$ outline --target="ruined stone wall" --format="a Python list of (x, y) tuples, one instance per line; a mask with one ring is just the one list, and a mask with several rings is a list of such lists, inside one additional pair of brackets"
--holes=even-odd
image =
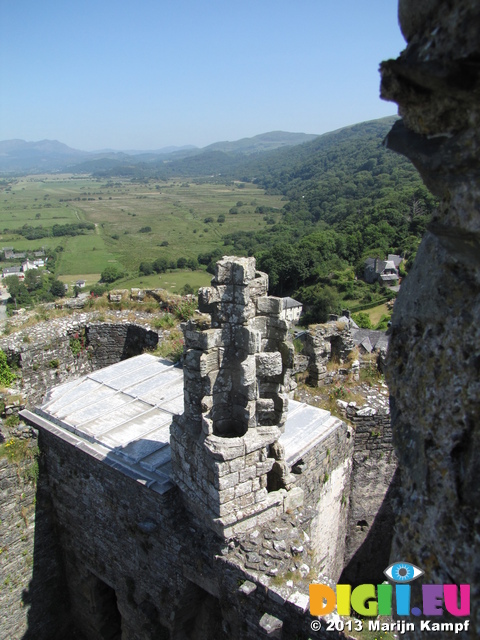
[[(294, 348), (288, 333), (288, 323), (280, 317), (283, 311), (282, 299), (268, 296), (268, 275), (256, 271), (255, 259), (225, 256), (216, 265), (212, 287), (199, 290), (199, 310), (211, 315), (211, 321), (191, 322), (185, 326), (184, 384), (184, 414), (174, 417), (171, 428), (172, 479), (179, 487), (190, 508), (205, 524), (226, 537), (242, 533), (282, 513), (287, 499), (279, 490), (288, 490), (295, 478), (287, 478), (283, 452), (277, 443), (286, 421), (290, 373), (294, 359)], [(269, 474), (274, 467), (278, 471), (276, 481)]]
[(89, 349), (91, 353), (92, 367), (96, 370), (142, 353), (146, 350), (154, 349), (158, 345), (159, 337), (158, 332), (134, 323), (115, 324), (111, 323), (89, 323), (86, 328), (86, 336)]
[[(59, 547), (53, 523), (53, 514), (45, 473), (41, 474), (35, 487), (35, 465), (45, 460), (41, 456), (36, 464), (29, 458), (19, 462), (9, 462), (7, 458), (0, 458), (0, 575), (0, 640), (48, 638), (62, 640), (69, 635), (63, 571), (59, 558)], [(155, 346), (159, 334), (138, 324), (88, 323), (86, 313), (77, 320), (67, 319), (47, 325), (43, 324), (3, 339), (0, 348), (4, 349), (10, 361), (19, 367), (20, 380), (18, 386), (23, 398), (15, 409), (15, 413), (26, 404), (30, 406), (40, 402), (48, 388), (139, 353), (145, 348)], [(37, 437), (31, 428), (18, 427), (10, 430), (1, 424), (0, 442), (8, 443), (12, 437), (18, 442), (31, 437), (33, 447)], [(72, 351), (71, 339), (81, 339), (84, 345), (78, 355)]]
[(352, 462), (351, 487), (349, 499), (348, 519), (342, 582), (351, 584), (378, 583), (383, 582), (383, 570), (388, 566), (395, 518), (394, 509), (394, 501), (396, 485), (397, 459), (393, 450), (390, 410), (366, 405), (359, 408), (351, 406), (346, 407), (346, 415), (353, 425), (354, 431), (354, 450)]
[[(71, 614), (76, 628), (88, 639), (97, 637), (100, 621), (95, 614), (100, 614), (107, 618), (115, 615), (116, 607), (122, 616), (122, 639), (129, 640), (140, 638), (165, 637), (164, 627), (172, 625), (171, 614), (186, 588), (187, 582), (181, 571), (182, 546), (179, 541), (185, 526), (173, 501), (168, 505), (153, 491), (145, 491), (143, 486), (90, 457), (58, 438), (42, 432), (40, 436), (41, 449), (45, 457), (49, 484), (59, 526), (58, 531), (71, 599)], [(101, 585), (95, 578), (114, 589), (116, 598), (109, 606), (101, 598)], [(196, 531), (191, 531), (184, 541), (196, 537)], [(199, 551), (198, 563), (202, 564), (202, 553)], [(176, 540), (175, 529), (180, 533)], [(36, 568), (34, 558), (34, 580)]]
[[(480, 596), (478, 538), (480, 495), (479, 473), (480, 421), (480, 216), (480, 36), (480, 6), (476, 0), (414, 2), (410, 0), (400, 0), (399, 12), (401, 27), (408, 44), (400, 58), (382, 63), (382, 96), (398, 103), (401, 119), (387, 137), (386, 145), (411, 159), (429, 188), (441, 200), (419, 249), (414, 266), (403, 283), (394, 310), (386, 376), (391, 394), (394, 440), (401, 472), (401, 499), (398, 509), (393, 558), (410, 561), (425, 570), (426, 583), (468, 583), (472, 584), (471, 603), (478, 602)], [(480, 608), (472, 611), (477, 637), (480, 632)], [(469, 630), (463, 636), (472, 637)]]
[(308, 383), (314, 386), (319, 386), (331, 382), (328, 375), (327, 369), (327, 365), (330, 360), (334, 360), (341, 363), (345, 362), (350, 352), (354, 347), (354, 343), (350, 333), (350, 329), (348, 324), (342, 321), (338, 321), (318, 325), (306, 332), (302, 338), (304, 346), (304, 352), (309, 361), (308, 370)]
[(34, 518), (34, 509), (35, 487), (33, 483), (26, 480), (24, 466), (20, 467), (10, 463), (5, 458), (0, 460), (0, 502), (2, 506), (1, 512), (0, 537), (0, 573), (1, 577), (0, 588), (0, 639), (5, 640), (22, 636), (26, 629), (26, 619), (22, 594), (23, 590), (27, 588), (33, 560), (35, 523)]
[(311, 544), (316, 556), (316, 568), (322, 573), (329, 576), (334, 580), (340, 577), (344, 564), (345, 544), (347, 533), (347, 523), (354, 439), (352, 429), (338, 420), (336, 428), (292, 466), (292, 472), (297, 476), (296, 485), (304, 490), (304, 504), (314, 510), (315, 516), (310, 526)]
[[(0, 640), (48, 638), (61, 640), (68, 635), (68, 626), (65, 614), (66, 603), (61, 565), (58, 561), (58, 551), (52, 518), (52, 510), (44, 477), (35, 485), (35, 463), (29, 458), (16, 462), (10, 462), (4, 457), (0, 462), (0, 498), (1, 510), (0, 533)], [(36, 568), (36, 580), (32, 579), (34, 563)]]
[(145, 350), (155, 348), (159, 339), (158, 332), (133, 322), (91, 322), (88, 314), (82, 314), (76, 318), (70, 318), (48, 323), (42, 323), (1, 340), (0, 347), (7, 355), (8, 362), (18, 367), (20, 379), (16, 384), (30, 406), (40, 403), (47, 389), (51, 387), (141, 353)]

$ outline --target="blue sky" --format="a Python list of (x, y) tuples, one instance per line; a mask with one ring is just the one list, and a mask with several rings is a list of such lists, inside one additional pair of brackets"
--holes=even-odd
[(396, 113), (396, 105), (380, 101), (378, 65), (382, 59), (396, 57), (405, 45), (397, 24), (397, 0), (286, 0), (168, 0), (0, 0), (0, 140), (18, 138), (29, 140), (56, 139), (78, 149), (155, 149), (170, 145), (194, 144), (200, 147), (221, 140), (235, 140), (274, 130), (323, 133), (343, 126)]

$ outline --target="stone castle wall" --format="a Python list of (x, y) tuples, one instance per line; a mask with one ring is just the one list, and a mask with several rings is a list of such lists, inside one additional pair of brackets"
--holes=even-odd
[(0, 462), (0, 501), (1, 507), (0, 542), (0, 640), (54, 638), (57, 629), (59, 640), (68, 636), (68, 622), (66, 612), (65, 588), (62, 565), (59, 561), (59, 547), (53, 521), (54, 517), (45, 474), (40, 474), (36, 486), (32, 480), (35, 470), (31, 458), (12, 464), (4, 457)]
[[(31, 538), (16, 540), (12, 574), (23, 577), (5, 599), (10, 637), (19, 637), (25, 628), (34, 638), (62, 638), (72, 623), (89, 639), (101, 638), (102, 619), (122, 628), (123, 638), (179, 637), (190, 625), (202, 625), (195, 638), (211, 637), (211, 629), (239, 638), (269, 637), (273, 625), (276, 634), (308, 631), (308, 582), (311, 569), (337, 580), (342, 571), (349, 532), (348, 516), (354, 439), (352, 429), (337, 420), (324, 439), (288, 465), (280, 443), (269, 443), (229, 459), (227, 472), (205, 485), (221, 494), (231, 488), (219, 486), (234, 473), (233, 497), (245, 513), (251, 503), (251, 487), (244, 495), (250, 500), (245, 506), (235, 491), (242, 483), (239, 476), (251, 468), (263, 474), (269, 509), (250, 514), (235, 533), (235, 546), (225, 546), (224, 529), (219, 539), (203, 525), (204, 513), (195, 509), (184, 510), (182, 497), (160, 497), (49, 433), (41, 433), (42, 466), (36, 500), (35, 546)], [(72, 357), (70, 339), (84, 336), (85, 346), (69, 371), (66, 365), (55, 378), (45, 375), (37, 380), (36, 397), (44, 395), (40, 383), (60, 382), (59, 377), (106, 366), (133, 354), (159, 337), (139, 326), (91, 323), (71, 323), (53, 338), (32, 344), (17, 340), (26, 381), (38, 357), (43, 365), (36, 369), (49, 373), (50, 358)], [(256, 438), (271, 437), (269, 420), (282, 418), (274, 415), (276, 394), (288, 388), (277, 364), (293, 365), (293, 349), (282, 343), (287, 328), (273, 318), (274, 326), (263, 335), (257, 321), (252, 334), (258, 340), (242, 340), (242, 345), (259, 344), (259, 378), (253, 388), (269, 395), (255, 408)], [(205, 343), (206, 363), (210, 362), (208, 346), (222, 328), (185, 326), (188, 349)], [(10, 497), (18, 521), (23, 499), (33, 511), (31, 495), (16, 485)], [(275, 311), (276, 299), (259, 298), (266, 329)], [(190, 381), (186, 366), (186, 403), (191, 401), (201, 369), (193, 369)], [(302, 584), (284, 578), (273, 584), (261, 576), (280, 577), (289, 572), (306, 576)], [(265, 458), (249, 465), (249, 457), (258, 450)], [(239, 438), (220, 437), (221, 444), (238, 444)], [(13, 467), (7, 464), (3, 473), (7, 487)], [(31, 572), (24, 572), (23, 556), (31, 558)], [(200, 417), (212, 406), (202, 402)], [(212, 472), (219, 469), (218, 459), (213, 458)], [(272, 510), (268, 496), (278, 496)], [(240, 458), (244, 467), (233, 470)], [(88, 540), (93, 530), (95, 544)]]
[(339, 362), (345, 362), (350, 352), (354, 347), (354, 342), (351, 336), (349, 325), (341, 321), (320, 324), (312, 328), (303, 335), (304, 353), (308, 358), (308, 382), (313, 386), (320, 386), (326, 382), (328, 377), (327, 368), (327, 364), (332, 360)]
[(311, 524), (311, 543), (317, 557), (319, 571), (337, 580), (344, 568), (345, 544), (348, 533), (347, 529), (354, 439), (352, 429), (344, 423), (340, 423), (337, 428), (327, 435), (317, 446), (312, 448), (292, 466), (292, 473), (297, 476), (296, 486), (302, 488), (304, 493), (304, 504), (313, 509), (315, 516)]
[[(183, 505), (180, 495), (158, 494), (58, 438), (42, 431), (41, 446), (47, 465), (48, 481), (58, 520), (63, 565), (71, 598), (71, 613), (78, 631), (87, 639), (100, 639), (103, 622), (107, 622), (112, 630), (121, 626), (122, 640), (142, 640), (193, 637), (198, 640), (227, 639), (289, 638), (301, 633), (307, 637), (311, 621), (308, 611), (308, 595), (296, 585), (284, 583), (269, 586), (254, 562), (251, 569), (245, 568), (249, 558), (253, 561), (256, 547), (266, 551), (265, 541), (270, 543), (270, 567), (275, 556), (273, 541), (283, 541), (282, 557), (290, 558), (285, 565), (288, 569), (295, 561), (304, 563), (306, 559), (291, 554), (290, 545), (299, 537), (303, 540), (302, 520), (308, 526), (311, 516), (302, 519), (297, 509), (244, 538), (238, 538), (235, 545), (221, 539), (204, 527)], [(35, 638), (56, 638), (54, 629)], [(302, 554), (297, 541), (296, 554)], [(315, 636), (327, 638), (322, 631)], [(240, 552), (247, 549), (243, 560)], [(272, 636), (272, 626), (278, 630)]]
[(51, 387), (141, 353), (146, 350), (155, 348), (159, 340), (159, 333), (146, 326), (129, 321), (111, 322), (102, 322), (94, 321), (89, 314), (80, 314), (73, 319), (69, 318), (36, 325), (0, 340), (0, 347), (7, 355), (8, 362), (16, 367), (20, 377), (16, 384), (29, 406), (40, 403), (47, 389)]
[(397, 482), (397, 459), (393, 449), (390, 413), (388, 408), (366, 405), (359, 407), (347, 406), (346, 413), (354, 428), (354, 452), (352, 458), (351, 488), (349, 502), (345, 560), (345, 568), (342, 574), (342, 583), (361, 584), (367, 581), (376, 581), (380, 584), (384, 580), (383, 571), (388, 566), (395, 518), (393, 505)]
[[(43, 465), (46, 457), (42, 456), (35, 461), (28, 457), (18, 462), (9, 462), (7, 458), (0, 458), (0, 574), (0, 640), (48, 638), (62, 640), (69, 635), (68, 601), (65, 597), (64, 568), (59, 558), (60, 553), (51, 500), (45, 471)], [(2, 339), (0, 343), (10, 362), (18, 367), (17, 373), (21, 376), (17, 385), (23, 398), (12, 411), (16, 412), (26, 404), (32, 406), (40, 402), (48, 388), (104, 367), (156, 345), (159, 337), (157, 332), (138, 324), (92, 322), (90, 314), (82, 314), (75, 318), (45, 323)], [(29, 438), (34, 449), (37, 438), (36, 432), (29, 428), (6, 429), (3, 425), (0, 434), (5, 444), (13, 438), (26, 442)], [(71, 339), (83, 341), (83, 347), (77, 356), (72, 350)], [(36, 468), (39, 463), (42, 470), (35, 485)]]

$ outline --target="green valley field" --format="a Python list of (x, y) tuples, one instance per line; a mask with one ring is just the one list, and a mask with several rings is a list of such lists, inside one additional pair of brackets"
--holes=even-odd
[[(32, 251), (44, 248), (57, 251), (56, 273), (65, 282), (73, 282), (77, 279), (96, 280), (104, 268), (112, 264), (127, 274), (120, 286), (163, 286), (172, 290), (189, 282), (193, 287), (208, 284), (211, 276), (201, 270), (197, 272), (177, 270), (157, 275), (138, 277), (138, 269), (141, 262), (164, 257), (170, 262), (182, 257), (196, 259), (197, 255), (221, 247), (227, 254), (230, 247), (224, 245), (224, 235), (242, 231), (263, 230), (267, 225), (264, 215), (254, 212), (259, 207), (268, 207), (271, 217), (284, 206), (280, 196), (265, 195), (264, 190), (248, 183), (232, 182), (227, 185), (177, 181), (159, 182), (151, 180), (141, 182), (118, 178), (108, 180), (75, 175), (57, 175), (27, 176), (14, 179), (0, 194), (0, 243), (2, 247), (13, 247), (15, 251)], [(17, 231), (25, 226), (49, 228), (79, 222), (93, 223), (95, 228), (79, 235), (66, 235), (27, 239)]]

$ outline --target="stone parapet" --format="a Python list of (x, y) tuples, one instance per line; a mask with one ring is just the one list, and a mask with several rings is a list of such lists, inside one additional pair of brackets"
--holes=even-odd
[(142, 323), (141, 317), (135, 322), (118, 312), (118, 321), (102, 322), (97, 319), (97, 314), (80, 313), (74, 316), (41, 323), (0, 340), (0, 348), (6, 353), (9, 364), (14, 366), (18, 376), (15, 384), (26, 400), (28, 406), (32, 406), (41, 401), (48, 388), (66, 381), (89, 373), (141, 353), (146, 350), (155, 348), (159, 341), (159, 333)]

